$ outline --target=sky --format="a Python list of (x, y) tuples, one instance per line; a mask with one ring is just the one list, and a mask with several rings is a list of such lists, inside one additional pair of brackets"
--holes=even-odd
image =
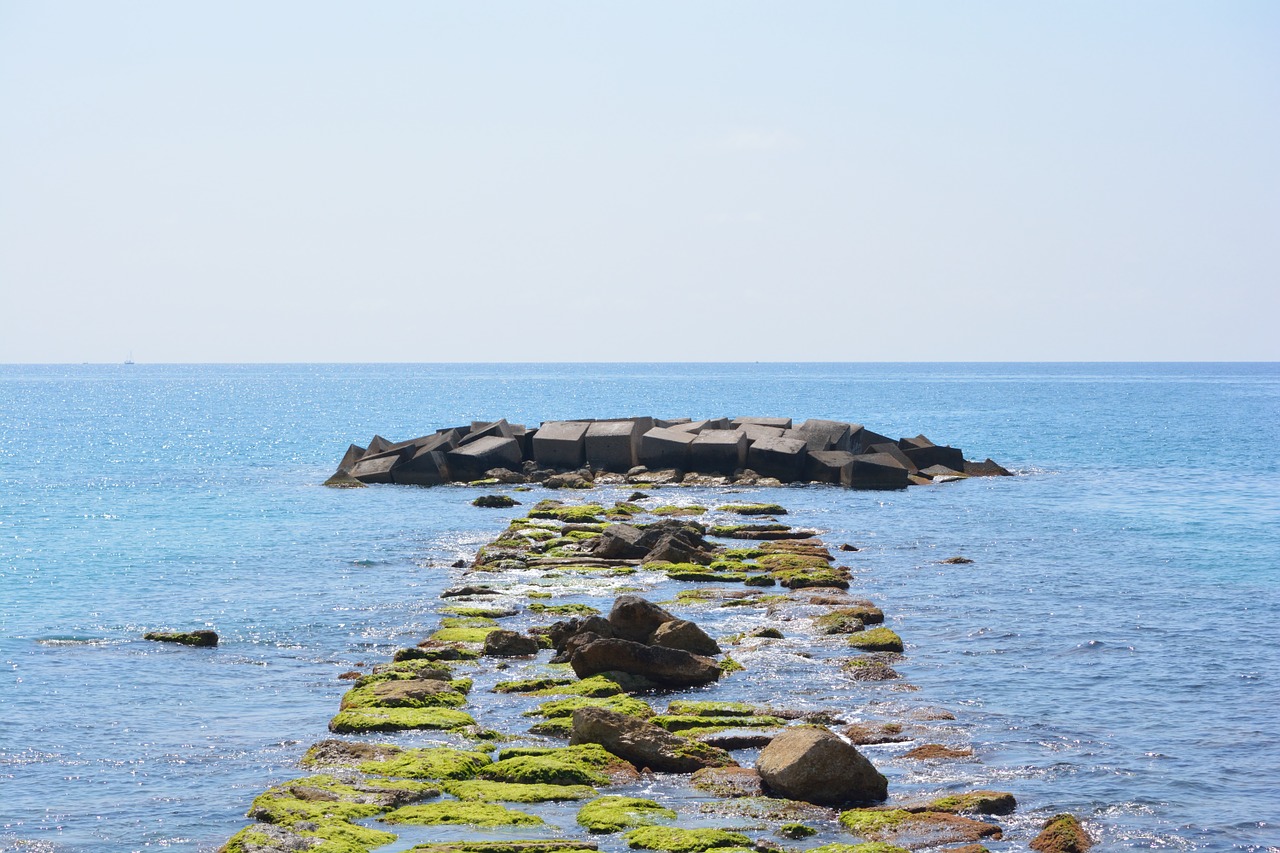
[(742, 361), (1274, 361), (1280, 354), (1280, 7), (1271, 0), (1004, 2), (478, 2), (154, 2), (115, 0), (0, 0), (0, 363), (153, 362)]

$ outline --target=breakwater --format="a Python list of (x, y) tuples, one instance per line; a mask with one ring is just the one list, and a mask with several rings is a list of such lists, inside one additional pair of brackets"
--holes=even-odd
[(438, 429), (434, 433), (397, 443), (376, 435), (366, 446), (351, 444), (327, 485), (342, 486), (382, 483), (421, 485), (492, 480), (509, 483), (539, 482), (556, 487), (588, 487), (595, 482), (648, 484), (688, 482), (699, 485), (734, 483), (766, 485), (799, 482), (827, 483), (858, 489), (897, 489), (973, 476), (1006, 476), (1009, 472), (989, 458), (980, 462), (966, 459), (961, 448), (937, 445), (924, 435), (892, 439), (857, 423), (813, 418), (797, 423), (786, 417), (750, 417), (666, 420), (644, 417), (543, 422), (535, 429), (501, 420)]
[[(944, 846), (996, 844), (1009, 829), (1049, 850), (1058, 836), (1077, 845), (1084, 837), (1071, 819), (1054, 822), (1054, 835), (1040, 836), (1017, 816), (1016, 792), (977, 789), (964, 781), (974, 750), (956, 737), (950, 711), (926, 707), (886, 714), (885, 696), (909, 696), (913, 689), (898, 671), (911, 650), (876, 604), (858, 594), (852, 568), (858, 544), (825, 542), (817, 529), (790, 525), (783, 505), (754, 503), (668, 504), (639, 491), (607, 504), (539, 500), (456, 571), (455, 583), (441, 594), (439, 629), (386, 663), (344, 674), (353, 682), (328, 726), (337, 737), (312, 745), (302, 763), (313, 774), (276, 785), (255, 799), (248, 814), (257, 821), (226, 843), (226, 853), (310, 849), (352, 852), (390, 845), (423, 853), (540, 853), (555, 850), (807, 849), (831, 853), (879, 853)], [(768, 703), (740, 701), (751, 680), (783, 676)], [(876, 768), (888, 753), (921, 769), (889, 779)], [(841, 701), (832, 702), (810, 686), (833, 678), (841, 683)], [(916, 776), (950, 781), (926, 796)], [(674, 594), (658, 603), (636, 593), (659, 587)], [(514, 716), (531, 724), (519, 730), (493, 725)]]

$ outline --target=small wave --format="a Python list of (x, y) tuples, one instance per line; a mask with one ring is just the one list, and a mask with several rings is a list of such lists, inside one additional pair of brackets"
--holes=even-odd
[(101, 646), (119, 643), (123, 641), (102, 637), (54, 636), (56, 637), (36, 638), (36, 644), (44, 646), (54, 647), (73, 646)]
[(351, 565), (359, 567), (372, 567), (380, 565), (380, 561), (368, 559), (362, 559), (360, 560), (355, 560), (351, 561)]

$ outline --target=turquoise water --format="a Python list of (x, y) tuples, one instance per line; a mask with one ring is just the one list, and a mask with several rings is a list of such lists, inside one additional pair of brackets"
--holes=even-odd
[[(978, 781), (1017, 793), (1025, 821), (1066, 809), (1089, 817), (1104, 849), (1276, 850), (1280, 844), (1280, 453), (1280, 366), (1223, 364), (5, 366), (0, 368), (0, 661), (0, 849), (67, 851), (212, 850), (244, 824), (243, 813), (254, 793), (293, 774), (301, 751), (321, 738), (345, 685), (334, 676), (360, 662), (376, 662), (431, 631), (448, 566), (503, 528), (509, 515), (473, 509), (466, 488), (333, 490), (318, 488), (350, 441), (410, 437), (440, 426), (504, 416), (519, 423), (574, 416), (763, 414), (854, 419), (888, 435), (923, 433), (1018, 470), (1019, 477), (914, 489), (886, 496), (813, 487), (757, 491), (825, 530), (828, 541), (858, 541), (858, 588), (882, 605), (910, 646), (903, 672), (919, 689), (915, 700), (949, 708), (980, 757)], [(207, 626), (224, 637), (216, 653), (160, 647), (138, 639), (144, 630)], [(1017, 825), (995, 850), (1026, 847)], [(953, 553), (974, 558), (971, 566), (938, 565)]]

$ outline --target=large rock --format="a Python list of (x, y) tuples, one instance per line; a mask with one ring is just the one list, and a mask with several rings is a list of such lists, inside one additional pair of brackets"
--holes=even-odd
[(812, 451), (807, 454), (805, 469), (805, 479), (811, 482), (827, 483), (841, 485), (849, 478), (854, 455), (846, 451), (832, 450)]
[(585, 461), (595, 469), (625, 473), (638, 463), (641, 436), (643, 432), (639, 422), (632, 420), (604, 421), (591, 423), (585, 435)]
[(485, 472), (492, 468), (519, 468), (522, 462), (519, 444), (514, 438), (506, 438), (498, 436), (486, 436), (446, 452), (447, 467), (453, 479), (467, 481), (483, 478)]
[(1069, 813), (1062, 813), (1050, 818), (1045, 824), (1041, 832), (1029, 845), (1031, 849), (1043, 853), (1083, 853), (1093, 846), (1093, 841), (1077, 818)]
[(671, 428), (654, 427), (642, 435), (638, 462), (652, 470), (667, 468), (687, 469), (690, 447), (696, 434)]
[(661, 646), (649, 646), (623, 639), (595, 638), (569, 649), (569, 662), (580, 679), (605, 672), (618, 671), (641, 676), (655, 683), (670, 687), (692, 687), (717, 681), (721, 671), (717, 662), (711, 658)]
[(766, 477), (773, 477), (783, 482), (791, 482), (802, 478), (808, 447), (803, 440), (783, 438), (761, 439), (751, 445), (748, 455), (748, 467)]
[(800, 726), (787, 729), (773, 739), (760, 753), (756, 766), (766, 788), (772, 795), (828, 806), (884, 801), (887, 796), (887, 781), (858, 750), (827, 729), (811, 726)]
[(648, 643), (656, 630), (664, 623), (676, 620), (675, 616), (660, 606), (638, 596), (628, 594), (620, 596), (616, 599), (607, 618), (612, 630), (613, 636), (639, 643)]
[(700, 432), (689, 445), (689, 467), (696, 472), (731, 474), (746, 466), (747, 454), (749, 445), (746, 432), (742, 430), (730, 430), (712, 429)]
[(554, 421), (543, 423), (532, 438), (533, 455), (539, 466), (546, 468), (565, 469), (578, 469), (585, 463), (585, 436), (591, 424), (587, 422), (571, 421)]
[(721, 650), (716, 641), (691, 620), (675, 619), (662, 623), (653, 633), (651, 639), (653, 645), (681, 650), (697, 655), (709, 656), (720, 654)]
[(598, 743), (611, 753), (630, 762), (640, 768), (648, 768), (655, 772), (692, 773), (705, 767), (735, 766), (736, 762), (723, 750), (694, 742), (669, 732), (654, 724), (640, 719), (604, 709), (588, 707), (574, 710), (570, 745)]
[(966, 460), (964, 466), (963, 473), (969, 476), (1012, 476), (1011, 472), (988, 457), (983, 462), (978, 462)]
[(643, 530), (630, 524), (615, 523), (605, 528), (601, 535), (590, 541), (589, 550), (594, 556), (605, 559), (641, 559), (647, 555), (649, 548), (641, 544), (644, 534)]
[(483, 650), (483, 654), (491, 656), (510, 657), (534, 655), (539, 651), (539, 645), (537, 640), (514, 631), (502, 629), (492, 631), (486, 635)]
[(909, 471), (891, 455), (880, 453), (855, 455), (849, 468), (849, 480), (843, 484), (850, 488), (879, 490), (907, 488)]

